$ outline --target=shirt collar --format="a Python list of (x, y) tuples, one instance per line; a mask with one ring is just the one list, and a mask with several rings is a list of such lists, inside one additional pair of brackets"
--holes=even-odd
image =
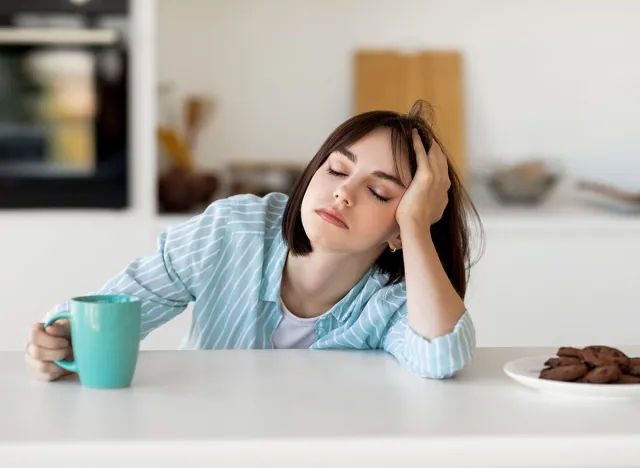
[[(279, 230), (270, 248), (266, 259), (261, 282), (260, 293), (260, 300), (279, 303), (280, 299), (280, 290), (283, 270), (289, 250), (283, 239), (281, 230)], [(373, 265), (363, 276), (355, 286), (329, 311), (338, 321), (342, 322), (346, 320), (351, 313), (351, 309), (350, 305), (355, 302), (373, 273)]]

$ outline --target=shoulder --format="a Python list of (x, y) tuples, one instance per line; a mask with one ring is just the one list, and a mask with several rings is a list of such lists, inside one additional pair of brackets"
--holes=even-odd
[(265, 234), (274, 227), (280, 227), (283, 213), (288, 201), (288, 196), (279, 192), (274, 192), (261, 197), (249, 194), (232, 196), (226, 199), (225, 203), (228, 208), (228, 213), (227, 226), (229, 233), (260, 234)]
[(160, 243), (183, 246), (187, 244), (193, 248), (198, 249), (212, 242), (223, 242), (237, 236), (233, 234), (250, 234), (256, 237), (264, 238), (266, 233), (280, 228), (282, 216), (288, 200), (287, 195), (275, 192), (262, 197), (251, 195), (238, 195), (214, 201), (201, 213), (179, 224), (170, 227), (160, 235)]

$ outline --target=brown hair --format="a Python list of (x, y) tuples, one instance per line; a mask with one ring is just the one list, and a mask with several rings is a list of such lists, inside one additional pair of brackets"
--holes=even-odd
[[(419, 131), (424, 147), (428, 153), (433, 140), (439, 144), (448, 159), (448, 173), (451, 183), (448, 193), (448, 204), (440, 220), (431, 226), (431, 236), (440, 260), (449, 279), (461, 298), (465, 296), (471, 263), (470, 258), (470, 221), (476, 221), (481, 228), (478, 214), (461, 182), (451, 159), (431, 126), (423, 116), (425, 107), (431, 109), (425, 101), (419, 100), (412, 107), (408, 115), (390, 111), (373, 111), (356, 115), (343, 123), (329, 135), (292, 188), (283, 216), (283, 237), (293, 255), (304, 256), (311, 252), (312, 248), (301, 221), (300, 210), (303, 198), (311, 179), (332, 153), (340, 148), (348, 147), (372, 131), (382, 127), (390, 128), (396, 173), (400, 174), (401, 163), (407, 154), (412, 178), (417, 170), (416, 156), (412, 142), (411, 131), (414, 127)], [(387, 285), (401, 282), (405, 276), (403, 256), (386, 249), (375, 262), (377, 270), (390, 276)]]

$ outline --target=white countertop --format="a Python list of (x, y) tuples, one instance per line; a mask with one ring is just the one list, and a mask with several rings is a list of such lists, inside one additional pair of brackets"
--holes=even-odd
[[(571, 466), (612, 468), (640, 464), (640, 401), (563, 400), (525, 388), (503, 374), (502, 364), (517, 357), (553, 354), (553, 349), (480, 348), (472, 365), (449, 381), (423, 380), (410, 374), (383, 352), (323, 351), (142, 351), (132, 387), (120, 390), (92, 390), (81, 387), (75, 376), (54, 383), (35, 382), (26, 376), (22, 353), (0, 353), (0, 467), (48, 467), (203, 466), (336, 466), (549, 467)], [(640, 348), (621, 348), (631, 354), (640, 355)]]

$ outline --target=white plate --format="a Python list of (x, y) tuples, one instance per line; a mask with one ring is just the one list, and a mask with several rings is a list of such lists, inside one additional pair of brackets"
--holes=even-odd
[(561, 396), (575, 396), (602, 398), (640, 398), (640, 384), (593, 384), (570, 382), (553, 381), (539, 378), (540, 371), (545, 367), (544, 364), (550, 356), (537, 356), (524, 358), (508, 362), (504, 367), (504, 371), (509, 377), (526, 386), (531, 388)]

